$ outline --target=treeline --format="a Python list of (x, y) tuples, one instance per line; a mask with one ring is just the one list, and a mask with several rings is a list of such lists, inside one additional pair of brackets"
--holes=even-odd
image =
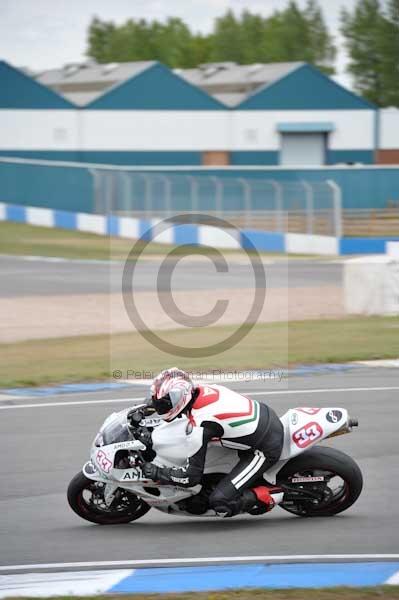
[[(326, 73), (333, 74), (336, 51), (333, 37), (329, 31), (322, 11), (316, 0), (308, 0), (306, 7), (301, 10), (295, 1), (290, 1), (286, 8), (266, 17), (245, 10), (238, 16), (230, 10), (215, 20), (213, 30), (208, 36), (193, 32), (180, 18), (172, 17), (165, 22), (130, 19), (120, 26), (94, 17), (89, 27), (87, 55), (102, 63), (147, 60), (158, 60), (173, 68), (191, 68), (203, 63), (232, 61), (240, 64), (303, 61), (313, 64)], [(353, 75), (355, 89), (366, 98), (382, 106), (394, 105), (399, 106), (399, 0), (359, 0), (353, 12), (343, 9), (341, 15), (341, 29), (349, 54), (348, 71)]]
[(266, 18), (245, 10), (238, 17), (230, 10), (223, 16), (216, 19), (212, 33), (205, 35), (195, 33), (179, 18), (170, 18), (165, 22), (130, 19), (120, 26), (94, 18), (89, 29), (87, 54), (99, 62), (147, 60), (158, 60), (173, 68), (178, 67), (187, 68), (210, 62), (232, 61), (242, 64), (265, 62), (306, 61), (332, 73), (335, 49), (320, 8), (315, 0), (308, 0), (306, 8), (301, 11), (293, 0), (285, 10), (279, 11)]

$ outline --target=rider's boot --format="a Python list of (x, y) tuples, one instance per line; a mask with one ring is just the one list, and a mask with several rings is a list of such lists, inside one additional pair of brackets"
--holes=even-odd
[[(247, 498), (247, 506), (245, 511), (252, 515), (257, 515), (264, 514), (272, 510), (275, 506), (275, 502), (272, 496), (268, 487), (264, 486), (259, 486), (245, 491), (243, 495), (246, 494)], [(249, 493), (252, 497), (252, 504), (253, 505), (249, 504), (250, 500)]]

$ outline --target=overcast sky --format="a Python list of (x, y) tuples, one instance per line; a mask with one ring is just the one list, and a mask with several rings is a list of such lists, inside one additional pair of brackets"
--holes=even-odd
[[(16, 66), (27, 66), (36, 71), (61, 66), (65, 63), (84, 60), (85, 56), (87, 28), (92, 17), (97, 14), (101, 19), (112, 20), (119, 24), (129, 18), (164, 19), (169, 16), (179, 16), (194, 30), (206, 33), (211, 30), (214, 18), (222, 14), (229, 8), (239, 13), (244, 9), (265, 15), (287, 6), (288, 0), (85, 0), (0, 0), (0, 58), (5, 60)], [(350, 81), (345, 72), (346, 57), (338, 30), (340, 9), (343, 4), (350, 9), (356, 4), (356, 0), (319, 0), (329, 27), (335, 38), (335, 42), (339, 49), (337, 64), (338, 80), (348, 86)], [(306, 5), (306, 0), (296, 0), (300, 6)]]

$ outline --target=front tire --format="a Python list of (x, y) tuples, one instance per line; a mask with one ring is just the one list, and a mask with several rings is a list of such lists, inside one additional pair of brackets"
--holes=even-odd
[[(360, 468), (352, 458), (339, 450), (329, 447), (315, 446), (289, 461), (277, 475), (277, 485), (288, 486), (292, 490), (298, 490), (298, 492), (286, 492), (283, 501), (280, 505), (284, 510), (296, 515), (309, 517), (324, 516), (331, 516), (344, 511), (354, 504), (362, 491), (363, 479)], [(311, 477), (314, 476), (324, 476), (325, 482), (306, 483), (301, 485), (292, 482), (292, 477)], [(301, 499), (301, 491), (308, 490), (312, 492), (323, 494), (323, 499), (317, 503)]]
[(67, 494), (68, 503), (74, 512), (82, 518), (93, 523), (104, 525), (121, 524), (125, 524), (138, 519), (147, 513), (151, 507), (141, 499), (130, 492), (122, 489), (118, 489), (118, 495), (108, 508), (104, 502), (103, 493), (104, 484), (88, 478), (80, 471), (71, 481), (68, 487)]

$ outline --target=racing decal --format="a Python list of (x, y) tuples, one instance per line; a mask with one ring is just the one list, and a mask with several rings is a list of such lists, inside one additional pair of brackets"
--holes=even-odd
[(299, 448), (303, 449), (310, 445), (318, 439), (322, 437), (323, 433), (323, 430), (319, 424), (315, 422), (311, 422), (306, 425), (300, 429), (293, 433), (292, 438), (294, 442)]
[(308, 407), (298, 407), (294, 409), (301, 412), (302, 412), (306, 414), (313, 415), (317, 414), (321, 409), (322, 408)]
[(209, 386), (199, 386), (199, 394), (194, 402), (193, 409), (198, 410), (218, 401), (219, 397), (219, 391), (216, 389)]
[(91, 460), (84, 465), (84, 469), (83, 470), (85, 474), (89, 475), (93, 475), (98, 474), (98, 471), (92, 463)]
[(131, 441), (120, 442), (114, 445), (114, 450), (128, 449), (135, 445), (136, 440), (129, 440)]
[(216, 418), (222, 420), (241, 417), (246, 417), (235, 422), (229, 423), (230, 427), (236, 427), (250, 423), (257, 420), (258, 416), (259, 408), (258, 402), (247, 398), (246, 399), (248, 402), (248, 410), (244, 412), (236, 413), (224, 413), (215, 415)]
[(140, 473), (138, 470), (134, 470), (130, 471), (126, 471), (122, 479), (125, 480), (129, 480), (133, 481), (137, 480), (141, 478)]
[(110, 470), (112, 466), (112, 462), (110, 461), (102, 450), (99, 450), (96, 455), (96, 461), (98, 465), (104, 472), (109, 473)]
[(295, 413), (292, 413), (291, 417), (291, 421), (292, 425), (296, 425), (298, 422), (298, 417), (297, 413), (293, 412)]
[(293, 477), (291, 480), (292, 483), (301, 483), (316, 482), (320, 482), (324, 481), (324, 477), (322, 476), (311, 476), (307, 477)]
[(342, 418), (342, 412), (338, 410), (333, 410), (333, 409), (329, 411), (326, 416), (327, 421), (334, 424), (339, 422)]

